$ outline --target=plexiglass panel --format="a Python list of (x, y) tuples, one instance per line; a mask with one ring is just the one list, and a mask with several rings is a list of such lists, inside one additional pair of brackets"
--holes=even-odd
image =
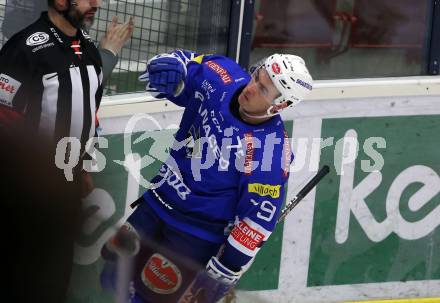
[(296, 54), (304, 57), (315, 79), (330, 79), (421, 75), (424, 71), (423, 55), (428, 34), (428, 0), (418, 0), (258, 0), (256, 4), (251, 57), (250, 61), (253, 62), (274, 52)]

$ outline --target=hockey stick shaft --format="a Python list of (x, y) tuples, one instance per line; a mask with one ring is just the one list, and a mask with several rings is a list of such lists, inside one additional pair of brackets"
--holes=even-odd
[(301, 189), (298, 193), (285, 207), (281, 212), (281, 214), (277, 221), (277, 223), (278, 223), (284, 220), (285, 218), (292, 210), (320, 181), (328, 174), (330, 170), (328, 165), (324, 165), (310, 181)]

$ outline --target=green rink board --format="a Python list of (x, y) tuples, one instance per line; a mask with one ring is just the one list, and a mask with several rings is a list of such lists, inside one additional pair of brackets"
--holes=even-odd
[[(342, 231), (337, 227), (338, 200), (348, 191), (340, 191), (339, 187), (342, 177), (332, 170), (329, 176), (318, 186), (314, 214), (307, 286), (316, 286), (399, 281), (412, 281), (440, 279), (440, 218), (431, 216), (440, 210), (440, 199), (438, 183), (435, 189), (438, 193), (417, 210), (410, 210), (408, 200), (422, 188), (423, 167), (437, 182), (440, 171), (440, 116), (409, 116), (404, 117), (351, 118), (341, 119), (325, 119), (322, 123), (322, 138), (334, 137), (336, 141), (351, 129), (356, 131), (360, 145), (359, 154), (355, 162), (353, 188), (365, 191), (364, 200), (371, 214), (355, 206), (350, 210), (348, 237), (344, 243), (337, 243), (335, 234)], [(398, 209), (405, 223), (424, 233), (410, 240), (412, 235), (403, 231), (403, 224), (394, 224), (393, 228), (378, 224), (376, 230), (365, 232), (368, 228), (359, 223), (359, 218), (372, 217), (379, 224), (393, 216), (387, 213), (386, 209), (394, 195), (389, 196), (391, 184), (405, 170), (410, 171), (406, 185), (401, 191)], [(368, 137), (383, 137), (386, 142), (386, 149), (377, 149), (382, 155), (385, 162), (381, 171), (382, 179), (376, 188), (366, 177), (371, 174), (360, 169), (362, 160), (372, 159), (365, 153), (362, 145)], [(332, 163), (337, 156), (333, 147), (325, 147), (322, 151), (320, 163)], [(381, 239), (375, 239), (375, 233), (385, 233)], [(351, 202), (360, 194), (352, 194)]]
[[(354, 197), (363, 191), (363, 212), (350, 204), (348, 213), (349, 223), (345, 231), (349, 235), (340, 243), (336, 241), (336, 235), (343, 233), (337, 225), (338, 211), (349, 191), (339, 189), (342, 180), (347, 181), (348, 176), (336, 174), (335, 163), (338, 170), (342, 152), (333, 146), (322, 148), (320, 165), (329, 164), (333, 168), (328, 176), (317, 186), (312, 232), (311, 237), (310, 256), (308, 266), (307, 287), (317, 286), (405, 281), (435, 280), (440, 279), (440, 215), (433, 217), (440, 210), (440, 197), (438, 192), (431, 197), (425, 192), (426, 188), (438, 188), (440, 169), (440, 116), (406, 116), (401, 117), (347, 118), (323, 119), (321, 133), (323, 139), (334, 137), (334, 144), (350, 130), (355, 133), (360, 144), (358, 156), (355, 161), (352, 191)], [(108, 135), (109, 148), (101, 150), (107, 160), (106, 170), (93, 175), (96, 187), (106, 190), (112, 198), (115, 206), (112, 216), (100, 224), (92, 234), (82, 235), (78, 243), (83, 246), (91, 245), (122, 218), (126, 203), (128, 173), (125, 168), (112, 160), (124, 160), (124, 135)], [(278, 288), (283, 234), (282, 223), (276, 229), (250, 269), (243, 277), (237, 287), (249, 290), (269, 290)], [(102, 260), (98, 259), (87, 265), (75, 265), (69, 295), (69, 303), (90, 302), (108, 302), (113, 296), (102, 290), (99, 283), (99, 276), (102, 266)], [(386, 143), (386, 148), (373, 147), (384, 158), (384, 164), (379, 173), (381, 177), (377, 184), (370, 183), (371, 173), (361, 170), (361, 161), (369, 160), (373, 163), (371, 153), (364, 150), (363, 143), (370, 137), (381, 137)], [(167, 154), (167, 143), (172, 141), (173, 131), (146, 132), (148, 138), (131, 146), (132, 152), (150, 156), (153, 143), (163, 142), (155, 145), (155, 149)], [(396, 190), (389, 196), (395, 180), (405, 174), (404, 185), (398, 193), (398, 211), (388, 214), (386, 208), (396, 196)], [(149, 165), (141, 171), (143, 177), (150, 180), (161, 166), (161, 157), (155, 156)], [(382, 224), (388, 220), (397, 220), (394, 213), (399, 213), (402, 224)], [(88, 217), (100, 210), (96, 206), (83, 210)], [(368, 215), (373, 226), (365, 227), (361, 221)], [(409, 202), (412, 197), (417, 197), (418, 208), (410, 207)], [(417, 227), (409, 233), (401, 228), (404, 224)], [(427, 175), (434, 183), (425, 187)], [(292, 122), (288, 122), (285, 129), (292, 130)], [(145, 190), (140, 187), (139, 196)]]

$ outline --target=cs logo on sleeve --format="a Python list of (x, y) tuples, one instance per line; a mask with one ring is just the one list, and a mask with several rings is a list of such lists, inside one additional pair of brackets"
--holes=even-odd
[(26, 43), (29, 46), (35, 46), (43, 44), (49, 41), (49, 36), (47, 33), (41, 32), (36, 32), (27, 38)]

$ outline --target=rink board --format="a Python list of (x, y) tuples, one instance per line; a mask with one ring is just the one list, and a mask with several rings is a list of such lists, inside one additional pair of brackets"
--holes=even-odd
[[(291, 134), (296, 159), (291, 168), (287, 197), (293, 197), (296, 191), (320, 165), (329, 164), (333, 171), (300, 204), (276, 230), (257, 258), (254, 265), (243, 278), (236, 292), (237, 302), (330, 302), (359, 301), (376, 299), (423, 298), (440, 296), (440, 187), (440, 102), (437, 94), (432, 94), (433, 88), (429, 94), (413, 96), (378, 96), (367, 98), (318, 99), (305, 102), (295, 110), (285, 115), (286, 126)], [(148, 166), (138, 170), (145, 179), (152, 178), (166, 154), (181, 113), (168, 106), (168, 110), (148, 111), (155, 122), (146, 119), (140, 120), (133, 131), (135, 139), (147, 131), (146, 139), (127, 150), (127, 138), (122, 134), (131, 115), (110, 115), (108, 110), (118, 104), (103, 108), (102, 133), (108, 140), (108, 148), (101, 150), (106, 158), (106, 166), (102, 172), (94, 174), (96, 200), (89, 199), (84, 210), (88, 216), (81, 239), (77, 244), (76, 262), (69, 302), (100, 302), (111, 300), (111, 295), (102, 291), (99, 285), (99, 272), (102, 262), (99, 257), (99, 249), (112, 233), (115, 225), (123, 222), (130, 212), (127, 204), (135, 200), (144, 190), (116, 160), (125, 161), (128, 152), (151, 157)]]

